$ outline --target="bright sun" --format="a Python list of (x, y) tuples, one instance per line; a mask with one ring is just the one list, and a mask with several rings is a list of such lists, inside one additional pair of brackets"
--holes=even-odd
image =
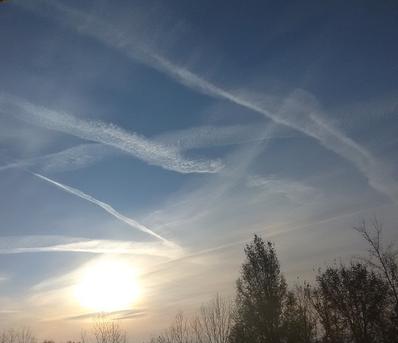
[(74, 296), (82, 307), (98, 312), (108, 312), (127, 309), (136, 301), (140, 294), (140, 288), (135, 269), (128, 263), (120, 259), (106, 258), (89, 265), (83, 269), (78, 282), (74, 288)]

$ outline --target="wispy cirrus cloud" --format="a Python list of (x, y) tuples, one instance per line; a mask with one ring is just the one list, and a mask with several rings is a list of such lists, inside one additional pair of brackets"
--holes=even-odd
[(311, 196), (313, 198), (316, 193), (312, 187), (308, 186), (303, 183), (292, 180), (288, 180), (275, 177), (271, 176), (266, 177), (264, 176), (254, 175), (248, 177), (247, 182), (247, 187), (253, 187), (261, 189), (264, 192), (271, 194), (279, 194), (284, 196), (290, 200), (296, 202), (300, 202), (307, 198)]
[(106, 123), (99, 121), (89, 121), (78, 118), (70, 114), (62, 113), (39, 106), (20, 98), (7, 94), (0, 94), (0, 111), (6, 114), (14, 116), (27, 122), (49, 129), (72, 135), (80, 138), (86, 140), (104, 144), (119, 149), (136, 157), (152, 165), (159, 166), (166, 169), (182, 173), (211, 173), (218, 172), (223, 166), (220, 160), (193, 160), (185, 159), (177, 150), (152, 141), (138, 134), (129, 132), (115, 125)]
[(95, 143), (91, 143), (87, 144), (83, 144), (68, 148), (61, 151), (37, 157), (21, 160), (1, 166), (0, 171), (2, 171), (14, 168), (30, 168), (41, 173), (52, 173), (70, 171), (82, 168), (85, 168), (105, 158), (119, 154), (121, 151), (112, 147), (103, 144)]
[(283, 138), (283, 139), (292, 137), (292, 134), (285, 132), (279, 128), (279, 130), (274, 127), (273, 130), (268, 130), (269, 125), (262, 123), (256, 123), (256, 124), (221, 126), (213, 126), (209, 125), (190, 128), (168, 132), (155, 137), (155, 140), (165, 145), (174, 147), (182, 151), (186, 150), (212, 147), (219, 146), (235, 145), (240, 144), (257, 142), (262, 140)]
[[(308, 92), (301, 90), (295, 90), (286, 97), (279, 97), (277, 109), (264, 100), (265, 97), (259, 97), (248, 90), (240, 91), (232, 91), (211, 82), (188, 69), (169, 60), (160, 54), (154, 51), (144, 42), (136, 38), (132, 39), (133, 34), (124, 31), (115, 23), (111, 23), (93, 13), (87, 14), (83, 12), (58, 1), (50, 1), (44, 0), (40, 3), (47, 7), (45, 15), (50, 16), (79, 33), (95, 39), (110, 47), (114, 48), (135, 61), (143, 63), (169, 76), (189, 88), (204, 94), (229, 101), (233, 103), (261, 114), (279, 124), (285, 125), (301, 132), (317, 140), (321, 145), (345, 159), (357, 168), (366, 178), (370, 186), (395, 202), (398, 200), (398, 185), (385, 165), (378, 160), (368, 151), (335, 127), (327, 120), (314, 96)], [(38, 13), (37, 4), (26, 3), (21, 5)]]

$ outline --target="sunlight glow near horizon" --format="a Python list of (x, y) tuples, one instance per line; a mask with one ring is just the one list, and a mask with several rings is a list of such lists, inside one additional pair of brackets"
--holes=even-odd
[(130, 308), (141, 295), (141, 290), (135, 268), (125, 261), (113, 258), (102, 259), (86, 266), (83, 270), (80, 277), (74, 289), (74, 297), (83, 308), (98, 312), (111, 312)]

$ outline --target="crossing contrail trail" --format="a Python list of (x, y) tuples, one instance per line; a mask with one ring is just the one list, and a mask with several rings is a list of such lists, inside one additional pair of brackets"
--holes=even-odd
[[(198, 74), (172, 61), (155, 51), (145, 44), (145, 41), (136, 36), (132, 38), (131, 32), (127, 32), (115, 23), (90, 13), (90, 15), (80, 10), (55, 0), (43, 0), (39, 2), (43, 5), (38, 11), (37, 1), (24, 1), (17, 1), (17, 3), (24, 8), (54, 19), (73, 29), (79, 34), (95, 39), (107, 46), (120, 51), (133, 61), (142, 63), (170, 77), (188, 88), (215, 98), (227, 100), (240, 106), (261, 114), (275, 122), (289, 127), (317, 140), (321, 145), (345, 159), (357, 168), (359, 172), (365, 176), (368, 181), (369, 186), (388, 197), (394, 202), (398, 202), (398, 184), (386, 165), (367, 150), (329, 122), (322, 113), (314, 96), (308, 92), (298, 89), (286, 97), (282, 97), (279, 110), (272, 109), (265, 103), (250, 94), (250, 90), (246, 90), (246, 94), (229, 90), (210, 81)], [(213, 167), (217, 172), (221, 166)]]

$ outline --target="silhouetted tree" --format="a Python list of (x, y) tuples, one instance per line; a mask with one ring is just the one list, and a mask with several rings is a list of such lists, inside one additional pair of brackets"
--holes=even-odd
[(360, 225), (355, 228), (362, 236), (369, 245), (369, 257), (364, 259), (369, 267), (371, 268), (383, 278), (388, 286), (388, 294), (390, 298), (389, 306), (385, 310), (390, 319), (389, 328), (390, 337), (395, 337), (394, 341), (398, 341), (398, 251), (392, 242), (386, 248), (383, 243), (382, 234), (383, 228), (381, 223), (376, 218), (368, 225), (364, 220)]
[(191, 325), (196, 342), (201, 343), (228, 343), (229, 341), (233, 321), (232, 314), (232, 302), (218, 294), (211, 301), (206, 304), (201, 306), (200, 310), (196, 316), (192, 319)]
[(10, 329), (6, 331), (1, 332), (0, 343), (15, 343), (16, 341), (16, 331), (12, 329)]
[(24, 327), (18, 330), (12, 329), (3, 332), (2, 333), (0, 337), (0, 343), (36, 343), (37, 340), (30, 329), (31, 328)]
[(337, 311), (332, 307), (320, 288), (314, 288), (311, 294), (310, 299), (315, 310), (317, 314), (317, 319), (320, 324), (322, 331), (322, 337), (321, 342), (328, 343), (342, 343), (347, 341), (347, 337), (346, 326), (344, 321), (341, 317)]
[(369, 245), (369, 258), (366, 260), (369, 265), (379, 271), (388, 284), (390, 293), (394, 303), (395, 316), (398, 318), (398, 260), (397, 262), (398, 251), (394, 250), (394, 245), (390, 244), (386, 249), (383, 245), (382, 238), (382, 224), (376, 219), (374, 219), (371, 224), (371, 228), (369, 230), (365, 221), (363, 221), (361, 225), (354, 228), (363, 236)]
[(317, 317), (310, 300), (311, 290), (309, 284), (296, 288), (295, 292), (289, 292), (287, 295), (287, 299), (284, 308), (283, 314), (284, 330), (283, 330), (285, 342), (290, 343), (308, 343), (316, 341), (317, 333)]
[(283, 316), (283, 306), (287, 299), (287, 286), (284, 278), (280, 271), (280, 265), (273, 244), (269, 242), (265, 243), (259, 236), (255, 235), (253, 241), (245, 247), (246, 261), (242, 264), (241, 275), (237, 282), (236, 312), (235, 323), (231, 337), (232, 342), (243, 343), (247, 342), (254, 343), (279, 343), (283, 341), (283, 331), (284, 327)]
[(93, 334), (97, 343), (126, 343), (126, 334), (121, 328), (118, 322), (107, 318), (103, 316), (99, 316), (93, 324)]
[(390, 342), (391, 338), (388, 333), (389, 329), (389, 320), (385, 310), (388, 308), (388, 286), (385, 281), (372, 271), (363, 263), (353, 263), (347, 267), (343, 265), (329, 267), (317, 276), (317, 286), (313, 293), (313, 304), (319, 315), (320, 321), (324, 330), (323, 341), (336, 343), (345, 342), (365, 343)]
[(32, 332), (30, 328), (24, 327), (17, 332), (17, 343), (36, 343), (36, 339)]
[(155, 338), (151, 338), (151, 343), (195, 343), (195, 336), (191, 326), (191, 322), (186, 318), (184, 316), (182, 312), (179, 312), (176, 316), (174, 321), (169, 328)]
[(178, 313), (173, 322), (165, 331), (156, 337), (151, 339), (151, 343), (228, 343), (232, 324), (232, 302), (218, 294), (211, 301), (201, 306), (200, 310), (190, 318), (185, 318), (182, 312)]

